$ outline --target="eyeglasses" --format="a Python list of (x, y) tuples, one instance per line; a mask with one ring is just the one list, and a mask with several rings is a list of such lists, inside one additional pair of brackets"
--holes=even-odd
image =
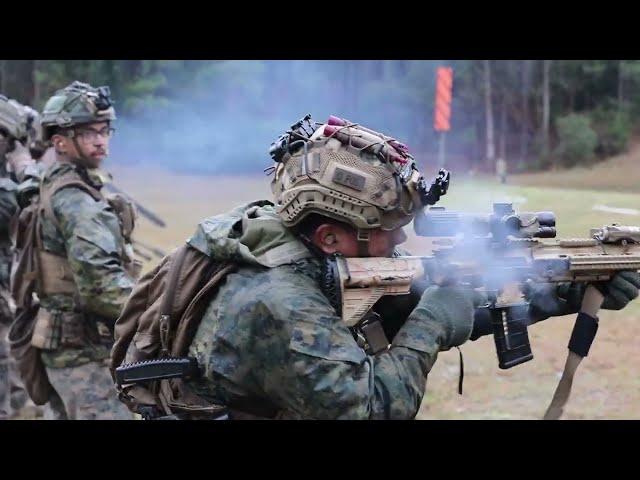
[(97, 138), (99, 136), (105, 139), (111, 138), (115, 132), (115, 129), (112, 127), (106, 127), (98, 131), (92, 129), (76, 130), (74, 136), (84, 142), (89, 143), (95, 141)]

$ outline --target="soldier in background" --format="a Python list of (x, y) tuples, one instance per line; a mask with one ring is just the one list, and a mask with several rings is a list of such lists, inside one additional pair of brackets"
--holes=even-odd
[(500, 180), (501, 184), (505, 184), (506, 182), (507, 170), (507, 165), (505, 160), (501, 157), (499, 157), (496, 161), (496, 173), (497, 175)]
[(35, 167), (35, 157), (42, 153), (41, 144), (37, 141), (38, 115), (36, 111), (0, 94), (0, 418), (20, 418), (42, 416), (42, 411), (31, 402), (21, 382), (15, 364), (9, 353), (7, 333), (15, 313), (15, 305), (9, 291), (9, 283), (12, 255), (9, 227), (14, 216), (19, 210), (17, 194), (19, 190), (19, 184), (25, 177), (25, 172)]
[[(102, 194), (100, 176), (94, 174), (108, 153), (109, 142), (114, 130), (112, 126), (115, 116), (108, 87), (95, 88), (80, 82), (75, 82), (56, 93), (47, 101), (42, 113), (43, 140), (51, 143), (55, 151), (55, 161), (43, 174), (39, 189), (39, 202), (43, 207), (37, 252), (40, 269), (37, 291), (40, 305), (31, 344), (39, 349), (49, 381), (62, 400), (66, 419), (131, 419), (131, 415), (118, 400), (106, 364), (113, 339), (113, 325), (134, 284), (140, 266), (134, 259), (131, 238), (135, 216), (132, 205), (121, 197), (108, 199)], [(57, 418), (53, 412), (49, 418)]]

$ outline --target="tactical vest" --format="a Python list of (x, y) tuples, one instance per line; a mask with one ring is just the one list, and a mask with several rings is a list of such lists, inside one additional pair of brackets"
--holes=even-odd
[[(41, 188), (40, 203), (40, 215), (44, 215), (50, 221), (60, 230), (60, 225), (53, 211), (52, 200), (54, 194), (65, 188), (79, 188), (91, 195), (95, 201), (106, 201), (113, 209), (119, 220), (122, 235), (125, 241), (125, 249), (122, 253), (123, 267), (133, 278), (137, 278), (140, 272), (141, 264), (135, 261), (131, 239), (136, 217), (133, 205), (123, 195), (113, 194), (105, 197), (101, 192), (82, 180), (74, 172), (57, 178), (50, 186)], [(42, 262), (40, 274), (41, 287), (38, 293), (44, 295), (59, 293), (75, 294), (75, 289), (69, 264), (67, 258), (44, 250), (40, 233), (38, 228), (37, 243), (38, 255)]]
[[(53, 295), (62, 294), (72, 296), (77, 307), (78, 294), (70, 264), (66, 257), (44, 249), (41, 230), (43, 217), (52, 222), (60, 232), (60, 225), (53, 211), (52, 198), (59, 191), (66, 188), (78, 188), (86, 192), (96, 201), (107, 201), (118, 217), (125, 244), (121, 256), (124, 268), (133, 278), (137, 278), (142, 264), (134, 259), (131, 237), (135, 222), (135, 209), (122, 195), (103, 196), (101, 192), (84, 181), (74, 172), (69, 172), (56, 179), (49, 186), (41, 186), (39, 200), (35, 201), (21, 212), (15, 234), (17, 250), (22, 250), (22, 254), (32, 258), (23, 260), (32, 263), (30, 271), (25, 273), (21, 282), (18, 274), (14, 276), (12, 288), (17, 296), (18, 304), (27, 305), (29, 300), (24, 295), (30, 295), (26, 286), (30, 280), (34, 281), (35, 292), (41, 299)], [(95, 342), (108, 344), (112, 343), (112, 331), (105, 323), (96, 321), (96, 325), (86, 325), (88, 317), (96, 316), (78, 311), (61, 313), (62, 318), (56, 320), (48, 310), (40, 307), (32, 338), (32, 345), (37, 348), (51, 350), (61, 347), (80, 347), (86, 345), (87, 326), (89, 326), (89, 339)]]

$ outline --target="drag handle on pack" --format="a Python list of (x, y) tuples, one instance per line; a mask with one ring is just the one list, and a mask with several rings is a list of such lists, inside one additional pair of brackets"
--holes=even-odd
[(123, 364), (115, 370), (116, 383), (120, 386), (127, 384), (133, 384), (172, 378), (187, 378), (195, 376), (199, 373), (197, 362), (195, 358), (187, 357), (182, 358), (164, 358), (133, 363)]
[(508, 369), (533, 359), (533, 355), (531, 350), (526, 323), (527, 313), (527, 304), (523, 303), (521, 304), (515, 304), (485, 307), (490, 310), (493, 335), (496, 347), (496, 351), (499, 363), (499, 368), (504, 369)]

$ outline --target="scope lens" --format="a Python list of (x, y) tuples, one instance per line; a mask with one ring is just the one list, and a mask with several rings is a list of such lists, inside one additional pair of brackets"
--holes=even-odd
[(507, 217), (503, 219), (503, 224), (504, 224), (507, 231), (507, 232), (512, 233), (519, 232), (521, 226), (521, 222), (519, 217), (515, 215), (512, 215)]
[(493, 206), (494, 214), (498, 216), (502, 216), (511, 215), (514, 213), (513, 207), (511, 203), (494, 203)]
[(556, 231), (555, 227), (548, 227), (542, 226), (535, 235), (535, 237), (540, 238), (555, 238), (556, 236)]
[(541, 226), (550, 227), (555, 227), (556, 225), (556, 218), (553, 212), (545, 211), (547, 212), (539, 212), (536, 214), (538, 221)]

